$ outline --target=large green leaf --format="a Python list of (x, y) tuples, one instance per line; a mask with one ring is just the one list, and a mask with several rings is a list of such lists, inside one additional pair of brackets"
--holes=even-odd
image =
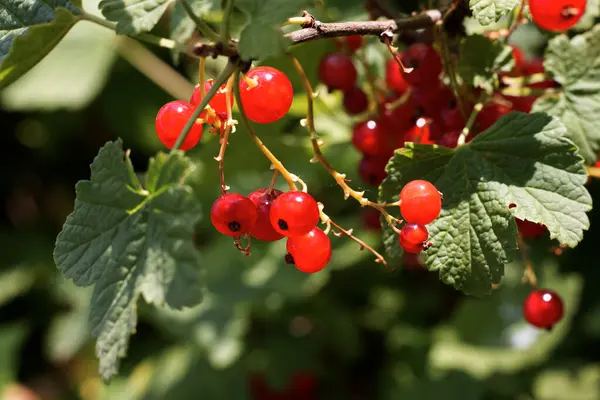
[(473, 13), (473, 15), (481, 25), (488, 25), (498, 21), (501, 18), (506, 15), (522, 2), (520, 0), (469, 0), (469, 6)]
[(47, 55), (77, 21), (78, 17), (72, 15), (78, 13), (78, 8), (73, 2), (66, 0), (55, 0), (51, 2), (36, 0), (5, 0), (0, 5), (0, 89), (13, 82), (34, 66)]
[(299, 15), (299, 11), (312, 5), (315, 1), (311, 0), (290, 1), (288, 0), (236, 0), (235, 4), (241, 9), (248, 14), (249, 20), (246, 26), (240, 34), (239, 47), (239, 51), (242, 58), (246, 60), (261, 60), (270, 57), (274, 57), (282, 54), (287, 45), (280, 29), (279, 25), (291, 17)]
[(199, 206), (192, 190), (184, 183), (195, 166), (180, 152), (167, 155), (161, 153), (150, 161), (145, 190), (134, 173), (129, 156), (122, 149), (121, 141), (106, 143), (93, 162), (91, 180), (78, 182), (76, 189), (77, 193), (74, 212), (70, 215), (57, 239), (54, 258), (61, 272), (79, 286), (95, 285), (91, 300), (90, 323), (93, 335), (98, 336), (96, 352), (100, 360), (100, 372), (106, 381), (117, 372), (120, 357), (125, 355), (130, 333), (134, 331), (136, 323), (136, 302), (140, 294), (150, 303), (178, 308), (199, 303), (201, 288), (199, 281), (198, 258), (192, 239), (195, 224), (200, 218)]
[(117, 22), (116, 32), (120, 34), (126, 34), (133, 35), (152, 30), (164, 13), (169, 5), (174, 0), (103, 0), (99, 3), (99, 7), (105, 17), (109, 20)]
[[(480, 295), (490, 293), (492, 284), (500, 282), (505, 264), (512, 260), (516, 245), (516, 229), (513, 216), (546, 225), (552, 238), (556, 238), (563, 245), (574, 246), (580, 241), (589, 224), (586, 212), (591, 209), (591, 198), (584, 186), (588, 178), (582, 160), (572, 142), (564, 137), (565, 129), (558, 119), (539, 113), (528, 115), (516, 111), (496, 121), (494, 125), (471, 142), (454, 151), (434, 146), (410, 145), (398, 151), (388, 165), (388, 178), (381, 184), (381, 201), (396, 201), (403, 185), (413, 179), (425, 179), (433, 182), (444, 195), (443, 209), (438, 219), (427, 226), (433, 245), (424, 255), (429, 269), (439, 271), (442, 281), (470, 294)], [(396, 244), (391, 241), (387, 241), (388, 249)]]
[(563, 89), (557, 97), (540, 97), (534, 105), (533, 110), (546, 112), (551, 115), (559, 117), (567, 128), (568, 136), (573, 140), (588, 163), (593, 163), (597, 160), (600, 149), (600, 131), (596, 128), (600, 122), (600, 25), (585, 34), (575, 36), (570, 41), (567, 35), (561, 35), (551, 40), (546, 51), (544, 63), (546, 70), (557, 82), (561, 84)]

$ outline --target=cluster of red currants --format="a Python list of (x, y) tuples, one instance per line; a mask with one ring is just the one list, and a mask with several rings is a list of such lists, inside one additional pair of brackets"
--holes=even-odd
[[(266, 66), (260, 66), (250, 70), (240, 82), (240, 95), (243, 107), (248, 118), (252, 121), (263, 124), (271, 123), (280, 119), (288, 112), (293, 100), (293, 89), (291, 83), (285, 74), (274, 68)], [(207, 92), (211, 89), (214, 83), (214, 79), (210, 79), (197, 86), (189, 102), (179, 101), (172, 101), (164, 105), (158, 112), (155, 123), (156, 130), (158, 137), (166, 147), (173, 148), (178, 137)], [(218, 128), (224, 126), (228, 117), (228, 110), (234, 105), (234, 99), (227, 86), (223, 84), (211, 99), (191, 128), (180, 148), (184, 150), (188, 150), (196, 146), (201, 139), (203, 122)], [(229, 97), (229, 108), (227, 103)]]
[(275, 189), (263, 188), (252, 192), (248, 197), (232, 193), (224, 194), (215, 201), (211, 210), (211, 220), (216, 229), (223, 234), (234, 237), (249, 234), (258, 240), (270, 242), (287, 237), (287, 248), (286, 262), (294, 265), (301, 271), (307, 273), (314, 273), (323, 269), (329, 262), (332, 252), (331, 244), (328, 235), (316, 226), (321, 218), (318, 204), (312, 196), (302, 191), (289, 191), (285, 193)]

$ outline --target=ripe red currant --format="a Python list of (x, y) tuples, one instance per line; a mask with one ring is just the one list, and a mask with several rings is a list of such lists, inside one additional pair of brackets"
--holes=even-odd
[(358, 173), (362, 180), (369, 185), (374, 187), (378, 187), (387, 175), (385, 169), (388, 159), (383, 157), (373, 156), (369, 156), (365, 155), (360, 162), (358, 169)]
[(282, 239), (284, 236), (274, 229), (270, 221), (270, 211), (274, 200), (283, 193), (275, 188), (269, 191), (265, 187), (254, 191), (247, 196), (253, 202), (257, 209), (258, 216), (256, 221), (250, 232), (251, 235), (257, 239), (268, 242), (275, 241)]
[(431, 140), (430, 133), (430, 125), (424, 118), (419, 118), (415, 124), (406, 133), (405, 131), (404, 139), (406, 142), (410, 142), (424, 144), (434, 144), (433, 140)]
[(405, 185), (400, 192), (400, 209), (402, 216), (407, 223), (412, 224), (426, 225), (435, 220), (440, 213), (442, 201), (440, 193), (433, 184), (424, 180), (413, 180)]
[[(389, 108), (389, 104), (398, 98), (398, 96), (393, 96), (389, 101), (383, 104), (380, 111), (380, 117), (379, 121), (388, 134), (397, 137), (404, 134), (404, 132), (412, 126), (416, 122), (417, 112), (415, 105), (411, 98), (407, 99), (404, 103), (396, 105), (392, 108)], [(403, 139), (402, 142), (399, 147), (403, 146)]]
[(423, 250), (424, 244), (428, 238), (428, 232), (425, 226), (416, 224), (407, 224), (402, 227), (398, 238), (400, 246), (408, 253), (417, 253)]
[(358, 87), (354, 87), (349, 90), (344, 92), (343, 104), (345, 109), (348, 114), (353, 115), (360, 114), (368, 110), (369, 103), (368, 98), (364, 91)]
[(515, 221), (520, 234), (525, 238), (535, 238), (540, 236), (546, 233), (547, 231), (546, 227), (542, 224), (535, 223), (530, 221), (515, 218)]
[(455, 130), (462, 130), (465, 126), (466, 122), (455, 98), (453, 98), (447, 102), (445, 106), (441, 109), (440, 113), (440, 117), (443, 123), (444, 129), (448, 131)]
[(351, 53), (355, 52), (362, 46), (363, 42), (363, 37), (360, 35), (353, 35), (351, 36), (346, 36), (337, 40), (336, 41), (336, 45), (339, 50), (347, 50)]
[(563, 315), (564, 309), (562, 300), (556, 292), (546, 289), (539, 289), (531, 292), (524, 302), (523, 310), (525, 319), (532, 325), (539, 328), (549, 329), (559, 322)]
[(394, 149), (390, 136), (380, 123), (372, 119), (360, 122), (354, 125), (353, 130), (352, 142), (356, 149), (366, 155), (387, 157), (391, 156)]
[(409, 74), (402, 71), (406, 82), (412, 86), (430, 86), (439, 84), (439, 76), (443, 69), (440, 57), (436, 50), (432, 46), (422, 43), (415, 43), (408, 47), (404, 52), (402, 56), (403, 65), (407, 68), (414, 68)]
[(529, 0), (529, 7), (533, 21), (540, 27), (549, 31), (564, 31), (569, 29), (575, 25), (581, 18), (585, 11), (587, 0)]
[[(402, 72), (399, 66), (395, 59), (389, 59), (386, 65), (386, 82), (388, 87), (393, 90), (397, 92), (401, 93), (405, 92), (408, 88), (408, 84), (405, 80)], [(398, 53), (397, 57), (402, 57), (402, 55)]]
[(230, 193), (220, 196), (213, 204), (210, 215), (212, 223), (218, 231), (225, 235), (232, 236), (239, 236), (250, 231), (253, 227), (257, 219), (257, 209), (253, 202), (246, 197), (239, 194)]
[(314, 273), (320, 271), (327, 265), (330, 260), (332, 252), (331, 244), (328, 236), (320, 229), (315, 227), (304, 235), (292, 237), (288, 238), (286, 246), (289, 257), (287, 257), (289, 263), (293, 263), (298, 270), (307, 273)]
[(500, 117), (512, 111), (512, 109), (504, 104), (496, 103), (490, 103), (483, 107), (480, 113), (477, 115), (476, 122), (480, 131), (484, 131), (491, 127)]
[[(227, 99), (226, 86), (224, 83), (211, 99), (208, 104), (222, 120), (227, 118)], [(201, 92), (202, 86), (198, 85), (193, 94), (190, 103), (196, 108), (200, 103), (202, 98), (202, 94)], [(204, 94), (208, 93), (214, 83), (214, 79), (210, 79), (204, 82)], [(234, 103), (233, 94), (230, 94), (230, 101), (232, 107)]]
[(330, 89), (338, 89), (344, 91), (352, 89), (355, 85), (357, 80), (357, 71), (352, 61), (351, 57), (342, 53), (337, 52), (328, 54), (320, 61), (319, 68), (319, 79)]
[(270, 217), (270, 221), (274, 229), (281, 234), (285, 236), (292, 237), (305, 235), (313, 229), (319, 221), (319, 210), (316, 200), (310, 195), (301, 191), (290, 191), (282, 194), (275, 199), (271, 206)]
[(437, 143), (442, 146), (444, 146), (450, 148), (456, 148), (458, 141), (458, 139), (461, 133), (461, 130), (453, 130), (455, 131), (451, 131), (445, 132), (441, 138), (437, 140)]
[[(155, 121), (155, 126), (158, 137), (163, 144), (172, 149), (178, 137), (193, 113), (193, 109), (191, 105), (182, 101), (172, 101), (164, 105), (158, 112)], [(181, 146), (181, 150), (188, 150), (194, 147), (199, 141), (202, 135), (202, 125), (195, 122), (191, 129), (187, 135)]]
[(245, 76), (251, 80), (256, 80), (257, 85), (251, 88), (246, 80), (242, 79), (240, 83), (240, 95), (247, 117), (251, 120), (258, 123), (265, 124), (275, 122), (284, 116), (290, 108), (293, 100), (293, 88), (291, 83), (284, 73), (274, 68), (266, 66), (261, 66), (250, 70)]

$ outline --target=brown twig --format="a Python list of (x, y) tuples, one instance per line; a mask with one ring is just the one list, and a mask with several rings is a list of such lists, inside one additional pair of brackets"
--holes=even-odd
[(375, 250), (369, 245), (360, 239), (354, 236), (351, 230), (346, 230), (332, 220), (328, 219), (330, 225), (334, 227), (343, 235), (349, 238), (360, 245), (361, 250), (365, 249), (372, 253), (376, 258), (376, 262), (383, 264), (385, 268), (389, 271), (391, 271), (384, 257), (380, 253)]

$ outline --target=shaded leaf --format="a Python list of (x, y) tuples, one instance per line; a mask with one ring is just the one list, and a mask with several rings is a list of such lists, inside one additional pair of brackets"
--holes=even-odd
[(108, 20), (117, 22), (116, 32), (120, 34), (134, 35), (142, 32), (146, 32), (152, 30), (168, 7), (172, 0), (102, 0), (98, 6), (104, 15)]
[(469, 0), (469, 6), (473, 13), (473, 15), (481, 25), (488, 25), (498, 21), (501, 18), (510, 12), (521, 3), (521, 0)]

